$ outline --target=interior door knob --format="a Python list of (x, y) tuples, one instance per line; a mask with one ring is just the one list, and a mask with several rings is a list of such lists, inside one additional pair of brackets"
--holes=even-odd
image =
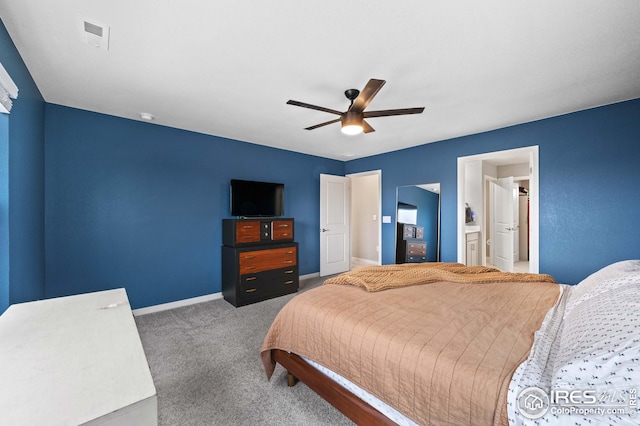
[(322, 232), (326, 232), (330, 230), (328, 229), (322, 228), (321, 231)]

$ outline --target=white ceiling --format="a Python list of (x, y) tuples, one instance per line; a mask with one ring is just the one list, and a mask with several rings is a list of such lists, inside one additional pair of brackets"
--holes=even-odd
[[(267, 2), (138, 0), (0, 0), (0, 16), (47, 102), (138, 120), (142, 111), (155, 115), (153, 123), (341, 160), (348, 160), (494, 129), (640, 97), (640, 0), (542, 0), (426, 1), (340, 0), (308, 1), (280, 0)], [(343, 92), (349, 88), (361, 89), (371, 77), (388, 81), (369, 106), (368, 110), (426, 106), (424, 114), (367, 119), (377, 132), (352, 136), (343, 136), (337, 123), (311, 131), (302, 129), (337, 117), (326, 113), (285, 104), (291, 99), (343, 111), (350, 105)], [(109, 51), (98, 49), (81, 42), (83, 19), (110, 27)]]

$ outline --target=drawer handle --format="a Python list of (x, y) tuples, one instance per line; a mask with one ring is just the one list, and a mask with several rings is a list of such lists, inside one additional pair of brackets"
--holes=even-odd
[(246, 278), (246, 281), (252, 281), (257, 279), (257, 277), (250, 277)]
[(289, 254), (293, 254), (295, 252), (291, 251), (288, 251), (285, 253)]
[(253, 288), (245, 290), (246, 293), (251, 293), (256, 291), (256, 288)]
[(255, 269), (255, 266), (248, 266), (244, 268), (247, 270)]
[(286, 274), (291, 274), (295, 271), (291, 270), (288, 270), (283, 272)]
[(283, 263), (288, 264), (290, 264), (294, 262), (291, 260), (286, 260), (284, 261), (283, 262)]
[(256, 257), (253, 255), (248, 255), (243, 258), (248, 259), (252, 259)]
[(244, 239), (248, 239), (255, 238), (253, 236), (243, 236)]
[(292, 284), (295, 282), (292, 280), (288, 280), (290, 281), (285, 281), (284, 283), (285, 285)]
[(243, 228), (245, 229), (249, 229), (254, 228), (254, 225), (244, 225)]
[(288, 233), (282, 233), (279, 235), (283, 236), (287, 236), (290, 234)]

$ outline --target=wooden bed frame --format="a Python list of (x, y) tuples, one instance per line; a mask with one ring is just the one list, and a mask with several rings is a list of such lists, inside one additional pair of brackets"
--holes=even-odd
[(397, 425), (393, 421), (327, 376), (322, 373), (306, 362), (298, 355), (274, 348), (271, 352), (273, 360), (281, 365), (287, 370), (289, 387), (295, 385), (296, 381), (300, 380), (324, 399), (358, 425), (383, 425), (388, 426)]

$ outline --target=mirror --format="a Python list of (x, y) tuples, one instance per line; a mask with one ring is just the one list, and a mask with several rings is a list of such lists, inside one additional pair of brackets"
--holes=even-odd
[(396, 263), (440, 262), (440, 183), (399, 186), (397, 188), (396, 235)]

